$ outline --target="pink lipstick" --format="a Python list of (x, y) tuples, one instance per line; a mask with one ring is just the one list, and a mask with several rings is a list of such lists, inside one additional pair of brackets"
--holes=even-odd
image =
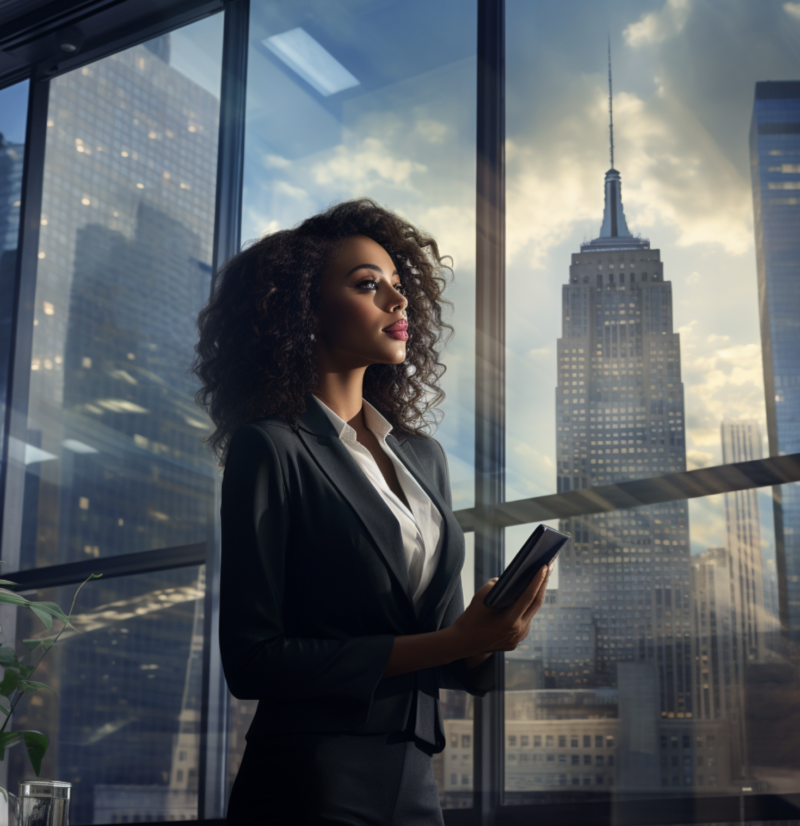
[(404, 341), (408, 340), (408, 335), (407, 330), (408, 324), (407, 320), (401, 320), (382, 330), (395, 339)]

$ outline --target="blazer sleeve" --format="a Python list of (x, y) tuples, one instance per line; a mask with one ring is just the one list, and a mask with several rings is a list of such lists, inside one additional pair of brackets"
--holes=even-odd
[(221, 561), (219, 638), (223, 670), (232, 695), (239, 699), (322, 699), (345, 703), (367, 715), (391, 653), (395, 636), (386, 634), (340, 639), (293, 638), (286, 635), (282, 623), (285, 559), (289, 534), (289, 503), (276, 449), (268, 433), (253, 423), (239, 427), (231, 440), (222, 483), (221, 500)]
[[(474, 696), (483, 697), (496, 686), (495, 669), (497, 659), (502, 652), (493, 652), (486, 660), (474, 669), (468, 667), (463, 658), (444, 665), (437, 667), (438, 687), (466, 691)], [(446, 628), (453, 624), (464, 611), (463, 585), (459, 580), (444, 614), (440, 628)], [(444, 469), (444, 488), (441, 492), (448, 506), (452, 509), (452, 496), (448, 462), (445, 451), (438, 441), (433, 440), (441, 452)]]

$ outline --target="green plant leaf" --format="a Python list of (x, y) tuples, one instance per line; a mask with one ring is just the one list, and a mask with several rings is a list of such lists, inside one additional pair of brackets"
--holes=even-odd
[(34, 671), (35, 667), (21, 664), (17, 667), (20, 672), (21, 678), (25, 679)]
[(37, 603), (30, 603), (28, 606), (32, 611), (45, 625), (48, 630), (52, 627), (53, 621), (52, 614)]
[(14, 666), (18, 665), (17, 657), (13, 647), (6, 645), (2, 645), (0, 648), (0, 666), (6, 667), (10, 665)]
[(10, 702), (5, 699), (4, 697), (0, 697), (0, 713), (7, 717), (10, 712), (11, 707), (10, 706)]
[(8, 748), (23, 740), (21, 732), (11, 732), (0, 732), (0, 761), (4, 759), (5, 755), (5, 750)]
[(49, 745), (49, 741), (46, 735), (40, 732), (31, 730), (26, 730), (21, 732), (24, 739), (30, 760), (32, 766), (36, 775), (39, 776), (41, 769), (41, 763)]
[(22, 596), (6, 589), (0, 588), (0, 604), (12, 604), (22, 606), (26, 606), (31, 603), (29, 600)]
[(45, 684), (40, 682), (24, 679), (20, 679), (17, 686), (23, 691), (33, 691), (44, 688), (52, 691), (57, 694), (56, 690)]
[[(52, 647), (55, 644), (56, 638), (43, 638), (22, 640), (29, 650), (34, 651), (41, 645), (45, 651)], [(0, 649), (0, 654), (2, 653), (2, 649)]]
[(0, 794), (2, 794), (5, 801), (6, 802), (8, 802), (8, 794), (7, 790), (2, 787), (0, 787)]
[(0, 682), (0, 695), (5, 696), (9, 696), (16, 688), (21, 678), (20, 671), (10, 666), (5, 668), (5, 673), (3, 678)]
[(15, 582), (0, 579), (0, 585), (10, 585), (15, 586), (18, 584)]
[(51, 614), (55, 617), (66, 623), (70, 617), (54, 602), (46, 601), (38, 601), (33, 604)]

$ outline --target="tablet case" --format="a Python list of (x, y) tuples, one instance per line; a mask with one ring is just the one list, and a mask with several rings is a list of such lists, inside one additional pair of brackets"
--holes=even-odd
[(560, 550), (571, 537), (566, 534), (544, 525), (538, 525), (484, 599), (487, 606), (501, 610), (513, 604), (528, 587), (532, 579), (541, 568), (553, 561)]

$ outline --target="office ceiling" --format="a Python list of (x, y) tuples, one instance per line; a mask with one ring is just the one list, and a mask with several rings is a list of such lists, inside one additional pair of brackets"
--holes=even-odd
[[(221, 9), (226, 0), (0, 0), (0, 87), (14, 81), (30, 72), (37, 76), (53, 75), (85, 62), (88, 56), (99, 56), (110, 43), (134, 37), (140, 32), (144, 36), (158, 34), (158, 29), (169, 21), (178, 24)], [(73, 26), (77, 27), (83, 36), (83, 44), (78, 53), (69, 54), (61, 50), (56, 43), (56, 33)]]

